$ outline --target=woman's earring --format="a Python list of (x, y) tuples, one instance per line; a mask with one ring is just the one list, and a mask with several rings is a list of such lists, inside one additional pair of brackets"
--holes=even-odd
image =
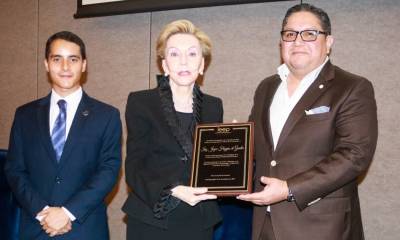
[(166, 72), (164, 74), (165, 77), (168, 77), (169, 74)]
[(199, 71), (199, 74), (202, 75), (203, 75), (203, 71)]

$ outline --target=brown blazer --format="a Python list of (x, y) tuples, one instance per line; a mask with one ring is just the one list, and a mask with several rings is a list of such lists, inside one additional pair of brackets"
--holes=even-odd
[[(357, 184), (357, 179), (368, 167), (373, 157), (377, 140), (377, 113), (372, 84), (368, 80), (345, 71), (328, 62), (323, 68), (319, 76), (299, 101), (290, 114), (282, 130), (277, 146), (274, 152), (269, 119), (269, 107), (272, 102), (273, 97), (281, 81), (277, 74), (262, 81), (256, 90), (253, 108), (249, 119), (255, 123), (255, 158), (256, 162), (255, 183), (255, 191), (261, 191), (263, 187), (258, 180), (262, 175), (286, 180), (296, 199), (295, 203), (285, 201), (271, 205), (271, 224), (270, 229), (278, 240), (302, 239), (307, 240), (345, 240), (364, 239), (361, 218)], [(266, 207), (256, 206), (254, 210), (253, 223), (253, 240), (259, 240), (266, 213)], [(306, 115), (305, 111), (321, 106), (331, 107), (329, 112), (312, 115)]]

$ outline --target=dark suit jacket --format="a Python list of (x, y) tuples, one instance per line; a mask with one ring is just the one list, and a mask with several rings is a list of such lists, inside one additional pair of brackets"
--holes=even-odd
[[(126, 172), (126, 180), (132, 191), (129, 196), (123, 207), (123, 211), (131, 217), (135, 218), (145, 223), (162, 228), (168, 228), (168, 217), (159, 219), (154, 216), (153, 209), (156, 203), (159, 202), (161, 193), (167, 186), (181, 181), (183, 175), (190, 170), (190, 165), (182, 163), (182, 159), (186, 158), (185, 152), (181, 144), (174, 135), (177, 132), (167, 122), (166, 116), (162, 107), (162, 103), (158, 89), (159, 88), (136, 92), (130, 94), (128, 100), (126, 111), (126, 121), (128, 130), (127, 145)], [(222, 102), (220, 99), (204, 94), (201, 103), (201, 123), (221, 122), (223, 113)], [(216, 201), (204, 201), (194, 206), (201, 209), (204, 227), (205, 228), (212, 226), (220, 220), (220, 215)], [(185, 186), (190, 184), (186, 181)], [(183, 202), (179, 204), (187, 204)]]
[[(296, 199), (296, 203), (284, 201), (271, 206), (271, 215), (272, 225), (270, 230), (275, 233), (276, 239), (287, 240), (295, 239), (314, 240), (347, 240), (364, 239), (361, 219), (357, 185), (357, 179), (368, 167), (373, 157), (377, 140), (377, 115), (376, 104), (372, 85), (368, 80), (344, 71), (328, 62), (324, 67), (318, 77), (301, 98), (290, 114), (282, 130), (277, 146), (274, 152), (269, 120), (269, 108), (277, 88), (281, 81), (278, 75), (267, 78), (261, 83), (256, 91), (250, 121), (255, 121), (255, 142), (256, 176), (255, 181), (256, 191), (260, 191), (263, 187), (259, 181), (260, 176), (268, 176), (286, 180)], [(266, 207), (254, 207), (253, 239), (259, 239), (261, 229), (266, 213)], [(321, 106), (329, 106), (331, 110), (327, 113), (312, 115), (306, 115), (304, 110), (309, 110)]]
[(108, 239), (108, 230), (106, 214), (106, 207), (103, 201), (114, 185), (118, 176), (121, 162), (121, 123), (118, 110), (94, 99), (84, 93), (77, 110), (59, 163), (58, 163), (52, 146), (49, 128), (50, 95), (17, 108), (11, 133), (8, 157), (5, 168), (6, 174), (11, 187), (23, 209), (21, 213), (20, 239), (50, 239), (42, 229), (35, 217), (45, 206), (64, 206), (77, 218), (73, 223), (71, 231), (54, 239)]

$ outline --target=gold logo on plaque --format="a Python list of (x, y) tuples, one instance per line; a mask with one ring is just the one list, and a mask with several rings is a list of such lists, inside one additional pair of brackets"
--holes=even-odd
[(231, 128), (227, 128), (219, 127), (221, 128), (217, 128), (217, 133), (219, 134), (223, 134), (230, 133), (232, 129)]

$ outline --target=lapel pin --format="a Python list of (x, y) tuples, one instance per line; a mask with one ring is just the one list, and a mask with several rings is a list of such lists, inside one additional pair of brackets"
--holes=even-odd
[(324, 87), (323, 83), (322, 85), (321, 83), (319, 86), (319, 89), (323, 89)]
[(86, 117), (89, 115), (89, 111), (87, 110), (86, 110), (82, 112), (82, 115)]

